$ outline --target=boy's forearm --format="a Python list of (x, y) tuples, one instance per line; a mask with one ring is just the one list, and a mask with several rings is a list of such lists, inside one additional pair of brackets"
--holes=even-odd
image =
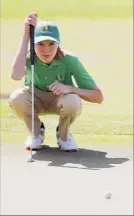
[(103, 95), (102, 95), (101, 91), (97, 90), (87, 90), (73, 87), (72, 89), (72, 93), (76, 94), (84, 100), (89, 102), (96, 103), (102, 103), (103, 99)]
[(14, 60), (12, 66), (12, 73), (11, 75), (12, 79), (17, 80), (19, 80), (24, 76), (25, 72), (26, 59), (27, 55), (28, 46), (29, 40), (29, 36), (24, 35), (22, 39), (22, 41), (19, 48), (17, 52)]

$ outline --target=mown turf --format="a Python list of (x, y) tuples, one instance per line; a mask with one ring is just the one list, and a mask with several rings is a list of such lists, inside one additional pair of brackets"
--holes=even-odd
[[(12, 62), (21, 39), (23, 33), (24, 19), (27, 14), (32, 11), (37, 11), (39, 15), (39, 19), (53, 19), (59, 26), (61, 33), (61, 46), (78, 55), (81, 61), (92, 75), (102, 90), (104, 97), (104, 102), (100, 105), (83, 102), (83, 110), (82, 114), (73, 125), (71, 129), (77, 142), (81, 145), (93, 143), (102, 144), (133, 144), (133, 32), (132, 9), (132, 0), (87, 0), (80, 1), (72, 0), (53, 0), (45, 2), (42, 0), (34, 1), (28, 0), (19, 1), (15, 0), (11, 1), (3, 0), (1, 2), (1, 84), (0, 93), (9, 93), (23, 84), (23, 80), (18, 82), (14, 81), (10, 79), (11, 68)], [(1, 100), (1, 108), (0, 112), (1, 124), (1, 142), (6, 143), (23, 143), (27, 135), (26, 129), (23, 123), (13, 114), (6, 101)], [(58, 117), (45, 116), (47, 117), (41, 117), (46, 126), (46, 144), (56, 143), (55, 134), (55, 128), (58, 122)]]
[[(101, 105), (101, 108), (97, 107), (97, 105), (88, 105), (87, 103), (83, 103), (83, 113), (72, 126), (71, 130), (76, 140), (80, 145), (97, 143), (98, 144), (113, 144), (117, 145), (122, 144), (132, 144), (133, 134), (133, 127), (132, 114), (124, 110), (123, 114), (117, 111), (118, 112), (109, 112), (109, 107)], [(19, 143), (23, 142), (27, 135), (27, 132), (23, 122), (16, 117), (8, 105), (7, 101), (2, 100), (1, 103), (1, 141), (4, 142)], [(42, 119), (46, 126), (46, 144), (55, 144), (56, 142), (55, 133), (55, 129), (58, 123), (58, 116), (41, 116), (41, 121)]]
[(28, 13), (32, 11), (36, 11), (38, 12), (40, 17), (49, 19), (52, 18), (56, 18), (60, 19), (67, 18), (80, 18), (85, 17), (90, 19), (94, 19), (119, 18), (128, 18), (132, 17), (132, 4), (133, 4), (132, 0), (85, 0), (81, 1), (73, 0), (54, 0), (48, 1), (40, 0), (36, 1), (30, 0), (29, 1), (25, 0), (21, 1), (15, 0), (10, 1), (8, 0), (1, 0), (1, 18), (5, 19), (9, 19), (13, 18), (18, 19), (25, 17)]

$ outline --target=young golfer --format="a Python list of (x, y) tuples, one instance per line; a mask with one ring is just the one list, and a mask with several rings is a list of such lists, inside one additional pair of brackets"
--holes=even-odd
[[(30, 147), (34, 150), (38, 150), (43, 142), (45, 133), (45, 128), (43, 122), (40, 122), (39, 115), (51, 114), (55, 114), (59, 115), (59, 123), (56, 129), (56, 134), (58, 146), (65, 151), (77, 151), (78, 148), (70, 132), (70, 126), (81, 112), (81, 99), (82, 99), (91, 103), (102, 103), (103, 97), (101, 90), (97, 86), (93, 79), (76, 56), (72, 54), (68, 53), (61, 49), (60, 44), (60, 34), (57, 26), (53, 23), (49, 21), (40, 21), (37, 25), (37, 14), (33, 12), (29, 14), (25, 20), (25, 24), (23, 38), (12, 65), (12, 69), (11, 78), (14, 80), (21, 80), (24, 76), (24, 86), (21, 87), (12, 92), (9, 99), (9, 103), (11, 107), (15, 112), (17, 116), (23, 120), (28, 130), (30, 135), (25, 143), (25, 148), (30, 151)], [(31, 137), (32, 129), (32, 101), (31, 86), (32, 82), (30, 58), (28, 55), (28, 50), (30, 26), (31, 25), (35, 26), (35, 52), (34, 75), (34, 85), (35, 89), (34, 92), (35, 96), (34, 101), (34, 119), (35, 123), (34, 132), (34, 141), (32, 144), (32, 135)], [(72, 76), (74, 78), (78, 87), (73, 86)]]

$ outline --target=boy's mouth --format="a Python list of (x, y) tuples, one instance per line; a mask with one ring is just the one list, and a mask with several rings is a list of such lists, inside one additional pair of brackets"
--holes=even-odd
[(47, 54), (43, 54), (44, 57), (50, 57), (52, 55)]

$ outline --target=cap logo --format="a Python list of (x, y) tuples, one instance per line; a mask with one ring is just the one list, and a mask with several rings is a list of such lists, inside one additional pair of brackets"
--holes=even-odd
[(48, 26), (43, 26), (43, 31), (47, 31), (48, 30)]

